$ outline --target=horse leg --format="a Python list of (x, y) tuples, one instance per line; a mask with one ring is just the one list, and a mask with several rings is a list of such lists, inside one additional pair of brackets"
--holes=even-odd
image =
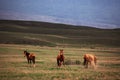
[(63, 65), (66, 65), (64, 63), (64, 59), (63, 61)]
[(33, 62), (33, 67), (35, 67), (35, 56), (34, 55), (32, 60)]
[(88, 68), (88, 62), (85, 57), (84, 60), (83, 65), (86, 67), (84, 68)]
[(88, 68), (88, 61), (86, 61), (85, 66), (85, 68)]
[(60, 66), (59, 59), (57, 59), (57, 65)]
[(86, 65), (86, 59), (84, 58), (83, 66), (84, 65)]
[(29, 59), (27, 59), (28, 63), (29, 65)]
[(61, 67), (62, 63), (60, 60), (59, 67)]
[(28, 67), (29, 65), (29, 59), (27, 57)]
[(96, 69), (95, 62), (93, 60), (91, 63), (94, 69)]
[(27, 57), (28, 65), (29, 63), (29, 58)]
[(31, 68), (31, 59), (29, 59), (30, 65)]
[(97, 62), (97, 58), (95, 56), (94, 60), (95, 66)]

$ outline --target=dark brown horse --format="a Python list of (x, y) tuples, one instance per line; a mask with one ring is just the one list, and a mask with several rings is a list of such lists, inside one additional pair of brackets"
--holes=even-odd
[(95, 69), (96, 67), (97, 59), (95, 55), (89, 54), (85, 54), (84, 56), (84, 60), (83, 65), (84, 63), (85, 68), (88, 68), (88, 64), (89, 62), (91, 66), (92, 65)]
[(64, 58), (63, 49), (61, 49), (57, 57), (57, 64), (60, 68), (63, 63), (64, 66)]
[(32, 61), (33, 63), (34, 68), (35, 66), (35, 54), (27, 52), (28, 51), (24, 51), (24, 54), (26, 57), (29, 65), (30, 63), (30, 66)]

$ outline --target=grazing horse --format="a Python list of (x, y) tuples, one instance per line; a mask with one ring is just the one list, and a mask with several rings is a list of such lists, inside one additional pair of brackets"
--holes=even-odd
[(24, 54), (26, 57), (29, 65), (29, 62), (31, 66), (31, 60), (33, 63), (33, 67), (35, 67), (35, 54), (27, 52), (28, 51), (24, 51)]
[(62, 62), (64, 66), (64, 58), (63, 49), (61, 49), (57, 57), (57, 65), (60, 67), (62, 64)]
[(96, 67), (97, 59), (95, 55), (89, 54), (85, 54), (84, 56), (84, 60), (83, 65), (84, 63), (85, 68), (88, 68), (88, 64), (89, 62), (91, 66), (92, 65), (94, 68), (95, 70)]

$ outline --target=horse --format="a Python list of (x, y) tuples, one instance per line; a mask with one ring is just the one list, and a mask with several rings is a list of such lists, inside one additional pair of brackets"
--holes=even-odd
[(61, 67), (62, 63), (64, 66), (64, 58), (63, 49), (61, 49), (57, 57), (57, 63), (58, 67)]
[(26, 57), (28, 62), (28, 65), (29, 63), (31, 67), (31, 60), (33, 63), (33, 67), (35, 67), (35, 54), (27, 52), (28, 51), (24, 51), (24, 57)]
[(96, 68), (97, 58), (95, 55), (89, 54), (85, 54), (83, 58), (84, 58), (84, 62), (83, 63), (86, 69), (87, 67), (88, 69), (88, 64), (89, 62), (91, 66), (92, 65), (94, 68), (95, 69)]

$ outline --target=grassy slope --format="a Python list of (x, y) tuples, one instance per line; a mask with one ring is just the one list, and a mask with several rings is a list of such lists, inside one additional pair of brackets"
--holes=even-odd
[(114, 46), (119, 47), (120, 45), (119, 40), (120, 42), (119, 33), (120, 35), (120, 31), (119, 29), (113, 30), (107, 30), (94, 28), (81, 26), (80, 27), (72, 26), (73, 25), (56, 24), (40, 22), (26, 21), (6, 21), (0, 20), (0, 34), (1, 40), (0, 38), (0, 43), (19, 44), (29, 44), (33, 45), (48, 46), (60, 46), (77, 47), (87, 47), (104, 46)]

